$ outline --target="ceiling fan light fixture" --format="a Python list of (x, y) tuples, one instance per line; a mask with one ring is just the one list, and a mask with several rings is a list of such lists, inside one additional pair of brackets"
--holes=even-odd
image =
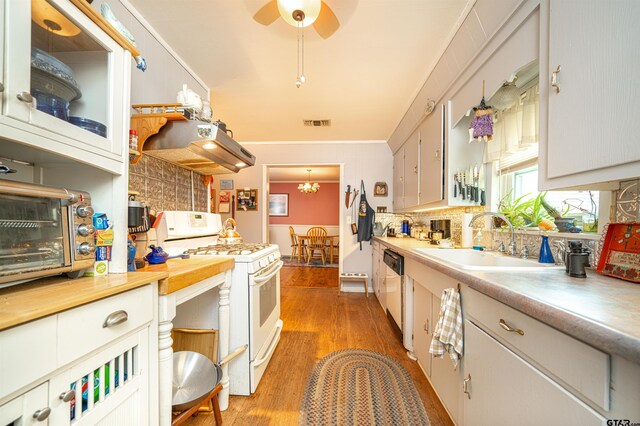
[(290, 25), (297, 27), (300, 17), (302, 17), (301, 27), (306, 27), (314, 23), (320, 13), (322, 3), (321, 0), (277, 0), (278, 11), (283, 19)]

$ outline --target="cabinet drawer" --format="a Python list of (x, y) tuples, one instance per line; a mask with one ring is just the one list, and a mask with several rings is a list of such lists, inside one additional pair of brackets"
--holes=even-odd
[[(466, 317), (471, 317), (502, 342), (529, 360), (535, 365), (554, 376), (604, 410), (609, 410), (610, 392), (610, 356), (526, 315), (472, 289), (465, 288), (462, 295), (463, 311)], [(501, 320), (507, 325), (515, 329), (522, 330), (523, 335), (505, 330), (500, 324)]]
[(43, 377), (56, 368), (56, 359), (54, 350), (56, 342), (56, 316), (51, 316), (0, 332), (0, 371), (2, 375), (0, 379), (0, 400), (9, 394)]
[[(153, 313), (152, 304), (152, 288), (148, 285), (143, 287), (79, 307), (59, 314), (57, 327), (58, 333), (57, 351), (58, 355), (58, 365), (62, 366), (110, 342), (151, 321)], [(119, 311), (125, 311), (128, 318), (122, 322), (108, 327), (103, 327), (107, 318), (112, 314)]]

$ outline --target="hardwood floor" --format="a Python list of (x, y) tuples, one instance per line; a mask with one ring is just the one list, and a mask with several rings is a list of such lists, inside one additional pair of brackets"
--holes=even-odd
[(303, 266), (286, 266), (281, 269), (281, 288), (290, 287), (323, 288), (338, 287), (338, 268), (303, 267)]
[[(337, 288), (328, 288), (330, 279), (328, 274), (329, 268), (294, 268), (283, 269), (281, 277), (282, 284), (281, 295), (282, 304), (281, 315), (284, 322), (282, 337), (256, 393), (249, 397), (231, 396), (229, 409), (222, 413), (224, 425), (297, 425), (301, 400), (309, 373), (318, 360), (333, 351), (350, 348), (366, 348), (384, 353), (399, 361), (410, 374), (421, 396), (432, 425), (452, 425), (451, 421), (417, 363), (409, 359), (400, 341), (393, 331), (374, 294), (367, 297), (362, 293), (339, 293)], [(192, 426), (215, 425), (214, 416), (210, 414), (200, 414), (183, 424)], [(324, 282), (318, 289), (313, 281)], [(337, 286), (337, 270), (335, 280)]]

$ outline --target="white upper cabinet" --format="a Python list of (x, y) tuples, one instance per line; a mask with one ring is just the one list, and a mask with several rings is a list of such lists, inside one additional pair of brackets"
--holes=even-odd
[(404, 208), (404, 181), (405, 169), (404, 147), (402, 147), (394, 154), (393, 163), (393, 183), (394, 187), (393, 192), (393, 211), (395, 212)]
[(405, 159), (404, 162), (405, 167), (404, 180), (404, 207), (409, 208), (419, 204), (419, 182), (420, 178), (419, 159), (420, 135), (420, 131), (415, 131), (409, 139), (403, 146)]
[(83, 13), (67, 0), (3, 0), (2, 5), (4, 39), (2, 57), (4, 64), (1, 123), (5, 125), (0, 132), (0, 136), (42, 149), (116, 173), (122, 173), (126, 135), (128, 128), (130, 65), (130, 55)]
[(640, 145), (637, 140), (637, 112), (640, 106), (640, 87), (637, 83), (640, 73), (640, 56), (637, 52), (640, 41), (637, 19), (640, 15), (640, 3), (636, 0), (622, 0), (611, 2), (596, 0), (545, 0), (541, 6), (541, 100), (548, 99), (547, 103), (541, 102), (540, 189), (554, 189), (580, 186), (640, 176)]
[(420, 126), (420, 171), (419, 204), (431, 203), (443, 200), (444, 196), (443, 186), (444, 184), (444, 152), (445, 130), (444, 123), (445, 105), (437, 105), (433, 111)]

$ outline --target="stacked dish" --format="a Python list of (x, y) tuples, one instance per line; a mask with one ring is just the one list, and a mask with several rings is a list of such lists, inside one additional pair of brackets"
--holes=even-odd
[(92, 132), (106, 138), (106, 126), (96, 121), (81, 117), (69, 117), (69, 104), (82, 97), (82, 93), (71, 68), (63, 62), (38, 48), (32, 47), (31, 54), (31, 91), (37, 102), (36, 108), (48, 114), (69, 122), (81, 128)]

